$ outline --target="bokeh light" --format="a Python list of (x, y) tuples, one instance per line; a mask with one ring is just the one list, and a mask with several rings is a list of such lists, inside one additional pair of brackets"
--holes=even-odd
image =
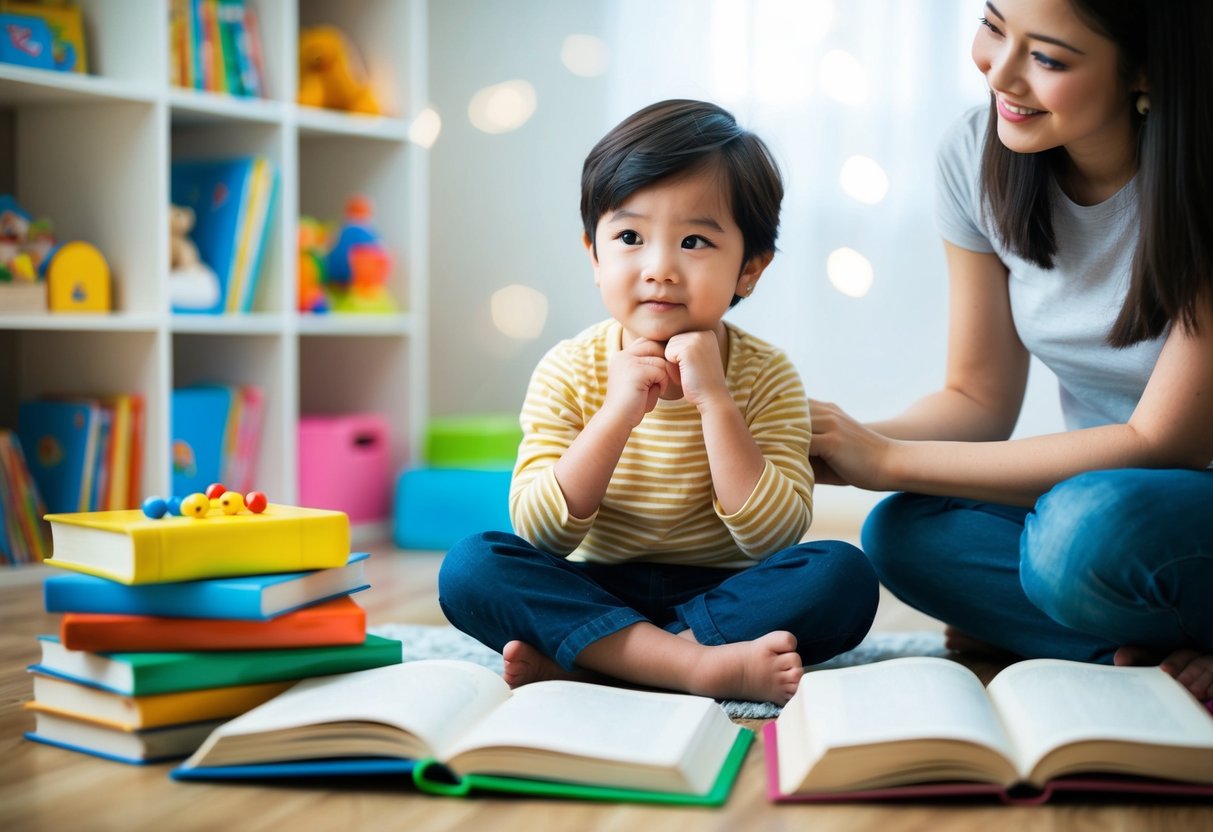
[(874, 278), (873, 268), (869, 260), (859, 252), (849, 247), (841, 247), (830, 253), (827, 259), (827, 275), (832, 285), (841, 293), (851, 298), (861, 298), (867, 295), (872, 285)]
[(852, 54), (844, 50), (836, 49), (828, 52), (823, 56), (819, 68), (819, 80), (822, 90), (831, 97), (843, 103), (855, 105), (861, 104), (867, 99), (869, 92), (869, 85), (866, 74), (862, 66)]
[(548, 298), (542, 292), (527, 286), (512, 283), (496, 291), (491, 297), (490, 306), (492, 319), (497, 329), (509, 337), (521, 340), (533, 340), (539, 337), (545, 325), (549, 306)]
[(419, 113), (410, 126), (408, 134), (409, 140), (414, 144), (426, 149), (431, 149), (441, 130), (441, 119), (439, 115), (434, 109), (427, 107)]
[(524, 80), (510, 80), (481, 89), (473, 95), (468, 107), (469, 119), (475, 127), (487, 133), (498, 134), (516, 130), (526, 123), (537, 109), (537, 97), (534, 85)]
[(853, 155), (844, 161), (839, 174), (839, 182), (844, 192), (859, 202), (866, 204), (876, 204), (883, 200), (888, 191), (889, 179), (883, 168), (871, 158), (860, 155)]
[(582, 77), (597, 77), (605, 74), (610, 64), (610, 49), (603, 40), (595, 36), (583, 34), (571, 34), (564, 39), (561, 50), (561, 60), (565, 67), (575, 75)]

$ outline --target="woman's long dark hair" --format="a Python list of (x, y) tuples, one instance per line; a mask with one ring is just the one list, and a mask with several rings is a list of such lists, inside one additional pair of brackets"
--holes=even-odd
[[(1127, 297), (1106, 339), (1119, 348), (1160, 336), (1172, 322), (1195, 332), (1200, 303), (1213, 303), (1213, 59), (1209, 55), (1213, 38), (1213, 3), (1206, 0), (1070, 0), (1076, 12), (1093, 28), (1117, 43), (1121, 78), (1131, 80), (1143, 73), (1149, 87), (1150, 110), (1143, 119), (1133, 110), (1138, 137), (1138, 195), (1140, 228)], [(1047, 187), (1061, 148), (1025, 155), (1007, 149), (998, 138), (995, 107), (992, 100), (981, 168), (981, 184), (996, 232), (1013, 253), (1045, 269), (1052, 268), (1057, 248)]]

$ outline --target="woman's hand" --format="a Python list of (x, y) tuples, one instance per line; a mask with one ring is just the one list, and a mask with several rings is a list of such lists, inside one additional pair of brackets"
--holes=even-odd
[(869, 429), (847, 414), (836, 405), (809, 399), (812, 430), (810, 460), (817, 484), (850, 485), (872, 490), (889, 490), (884, 483), (887, 457), (895, 442)]

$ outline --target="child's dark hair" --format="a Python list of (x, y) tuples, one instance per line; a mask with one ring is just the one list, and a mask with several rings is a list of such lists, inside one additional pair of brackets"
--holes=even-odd
[(775, 250), (783, 188), (779, 169), (769, 149), (756, 135), (740, 127), (730, 113), (714, 104), (693, 100), (667, 100), (647, 106), (622, 121), (596, 144), (585, 160), (582, 176), (581, 208), (584, 230), (596, 250), (595, 230), (599, 219), (625, 202), (634, 192), (664, 179), (709, 164), (717, 166), (728, 185), (733, 217), (744, 238), (743, 264), (755, 255)]
[[(1161, 335), (1173, 323), (1195, 331), (1198, 305), (1213, 297), (1213, 163), (1209, 148), (1213, 141), (1213, 117), (1208, 99), (1213, 75), (1209, 46), (1213, 41), (1213, 5), (1206, 0), (1070, 0), (1079, 17), (1117, 44), (1121, 79), (1130, 83), (1141, 73), (1149, 85), (1150, 113), (1142, 118), (1132, 109), (1138, 136), (1138, 197), (1140, 227), (1127, 296), (1106, 338), (1111, 345), (1123, 347)], [(992, 98), (980, 180), (996, 231), (1012, 252), (1043, 268), (1052, 268), (1057, 250), (1049, 200), (1049, 182), (1060, 148), (1033, 154), (1019, 154), (1003, 146), (997, 135), (997, 116)]]

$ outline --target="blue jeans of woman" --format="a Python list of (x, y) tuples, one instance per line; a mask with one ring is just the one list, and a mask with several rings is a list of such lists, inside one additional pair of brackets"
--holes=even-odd
[(807, 665), (822, 661), (858, 645), (872, 624), (878, 599), (878, 585), (871, 566), (855, 546), (839, 541), (814, 541), (787, 548), (750, 567), (736, 570), (633, 561), (608, 565), (571, 561), (539, 550), (523, 539), (505, 532), (486, 532), (460, 540), (445, 556), (439, 575), (439, 602), (450, 623), (498, 652), (514, 638), (530, 644), (571, 672), (585, 646), (644, 620), (675, 633), (690, 628), (699, 644), (714, 645), (751, 640), (776, 630), (788, 630), (798, 638), (798, 653)]
[(1027, 509), (960, 499), (907, 494), (890, 496), (873, 510), (862, 529), (862, 544), (883, 584), (902, 600), (976, 638), (1024, 657), (1049, 657), (1109, 663), (1117, 646), (1138, 645), (1166, 650), (1187, 646), (1213, 654), (1213, 471), (1131, 469), (1088, 472), (1058, 484)]

